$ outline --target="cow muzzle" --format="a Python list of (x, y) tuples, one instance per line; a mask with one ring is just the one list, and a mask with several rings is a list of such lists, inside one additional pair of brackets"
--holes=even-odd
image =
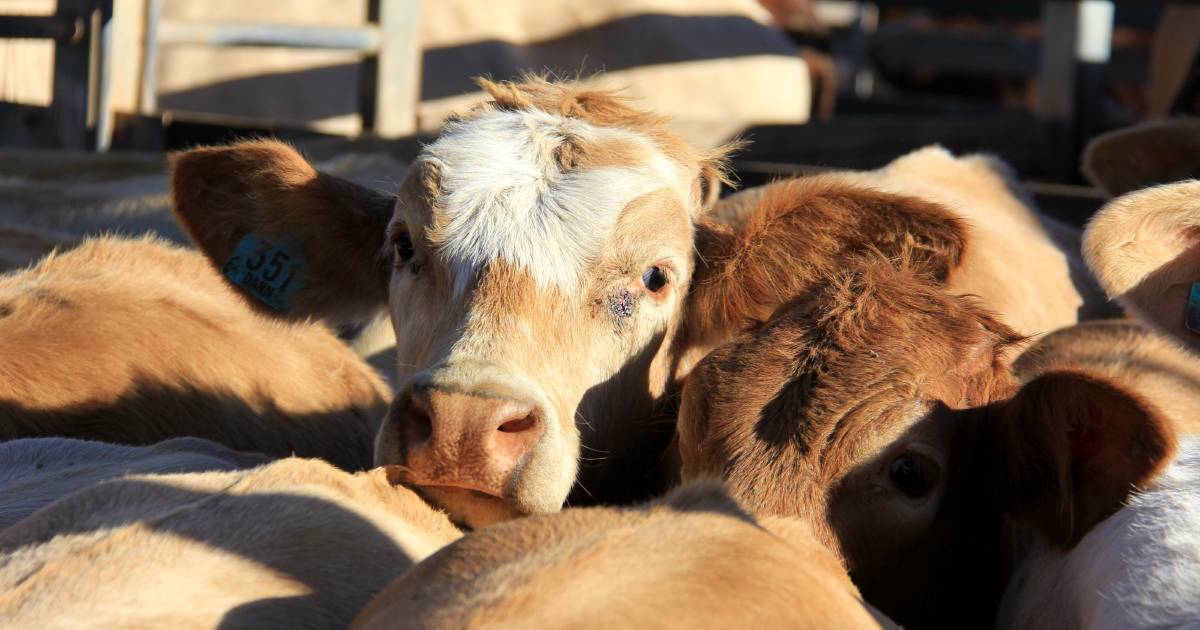
[(467, 389), (416, 383), (397, 398), (385, 422), (377, 446), (376, 465), (403, 464), (403, 481), (471, 527), (478, 527), (519, 516), (531, 510), (522, 509), (517, 500), (520, 472), (546, 434), (546, 415), (537, 405), (499, 387), (476, 386)]

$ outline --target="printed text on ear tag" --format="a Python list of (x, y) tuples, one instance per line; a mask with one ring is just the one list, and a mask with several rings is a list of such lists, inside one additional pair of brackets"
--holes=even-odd
[(1187, 307), (1185, 323), (1187, 328), (1193, 332), (1200, 333), (1200, 282), (1196, 282), (1191, 284)]
[(279, 312), (287, 312), (290, 298), (304, 286), (305, 258), (298, 242), (284, 241), (277, 244), (259, 235), (249, 234), (241, 240), (231, 256), (221, 268), (222, 274), (231, 282), (241, 287), (258, 299)]

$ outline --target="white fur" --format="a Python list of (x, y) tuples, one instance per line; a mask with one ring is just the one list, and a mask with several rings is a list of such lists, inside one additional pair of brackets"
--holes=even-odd
[[(437, 166), (443, 195), (437, 210), (444, 221), (438, 244), (454, 275), (456, 294), (461, 293), (471, 275), (492, 260), (501, 259), (527, 270), (541, 286), (554, 286), (566, 292), (572, 291), (611, 233), (623, 209), (637, 197), (670, 186), (679, 190), (681, 204), (689, 200), (688, 183), (680, 169), (645, 137), (629, 130), (601, 127), (539, 111), (502, 111), (447, 125), (439, 139), (426, 148), (422, 158)], [(589, 144), (611, 140), (636, 143), (644, 147), (650, 161), (635, 167), (607, 167), (560, 171), (553, 152), (568, 137)]]
[(128, 474), (146, 474), (223, 471), (254, 467), (270, 461), (266, 456), (234, 451), (218, 444), (197, 438), (175, 438), (150, 446), (124, 446), (99, 442), (64, 438), (29, 438), (0, 443), (0, 531), (12, 525), (44, 506), (66, 495), (94, 484)]
[(1132, 498), (1127, 506), (1089, 532), (1074, 549), (1065, 555), (1042, 548), (1020, 565), (1005, 595), (997, 619), (996, 628), (1069, 628), (1106, 629), (1200, 627), (1200, 437), (1188, 437), (1182, 441), (1179, 456), (1149, 490)]

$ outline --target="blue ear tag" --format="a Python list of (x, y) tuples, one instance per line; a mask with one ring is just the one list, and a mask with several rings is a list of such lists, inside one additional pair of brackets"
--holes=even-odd
[(305, 260), (300, 243), (290, 240), (277, 244), (261, 236), (249, 234), (241, 240), (231, 256), (221, 268), (222, 274), (230, 281), (277, 311), (286, 312), (289, 306), (290, 298), (304, 286)]
[(1187, 328), (1193, 332), (1200, 333), (1200, 282), (1196, 282), (1191, 285), (1187, 306), (1185, 324)]

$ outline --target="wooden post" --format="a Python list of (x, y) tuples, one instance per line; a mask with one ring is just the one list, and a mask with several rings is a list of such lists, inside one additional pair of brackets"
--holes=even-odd
[(90, 22), (89, 15), (92, 2), (88, 0), (58, 0), (56, 17), (74, 23), (74, 36), (68, 39), (56, 40), (54, 50), (54, 69), (52, 89), (51, 116), (53, 146), (72, 149), (85, 149), (87, 145), (89, 93), (88, 89)]
[(374, 109), (372, 125), (374, 133), (384, 137), (395, 137), (415, 134), (417, 127), (417, 109), (420, 97), (421, 48), (419, 38), (420, 0), (377, 0), (379, 11), (380, 47), (376, 65)]

